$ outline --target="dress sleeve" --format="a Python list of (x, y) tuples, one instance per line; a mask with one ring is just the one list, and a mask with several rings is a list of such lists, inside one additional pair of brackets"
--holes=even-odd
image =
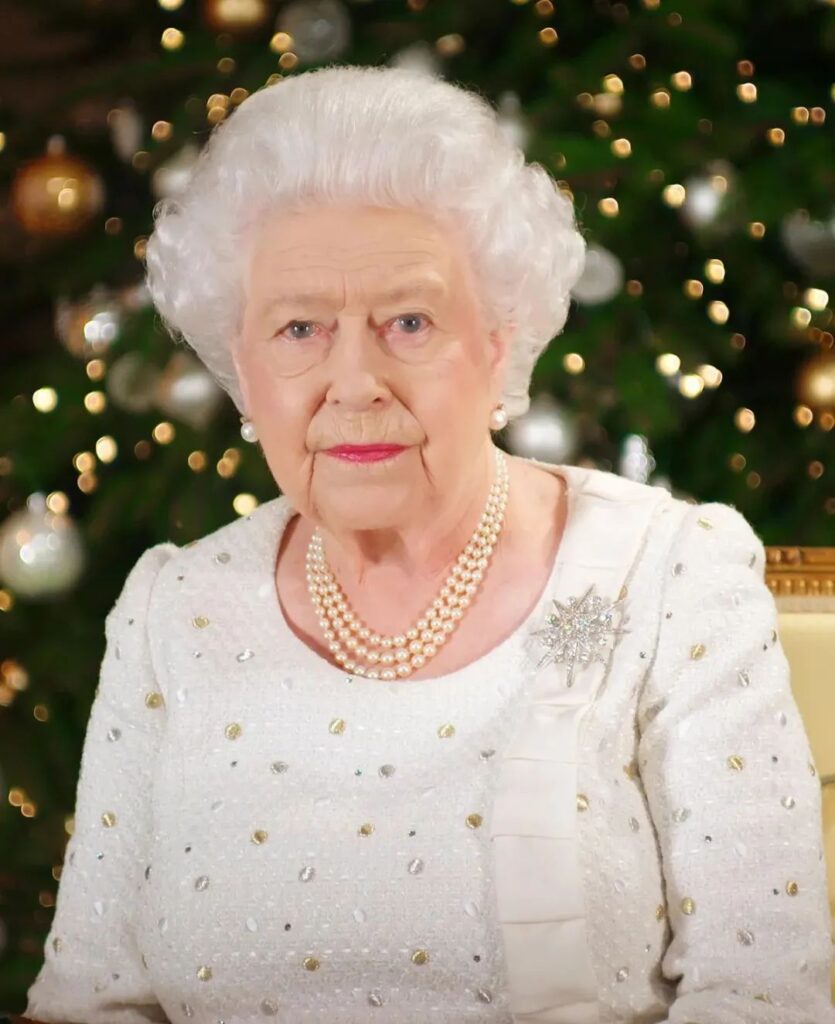
[(134, 565), (105, 623), (106, 648), (85, 735), (76, 794), (73, 832), (67, 844), (50, 932), (46, 940), (42, 967), (28, 991), (25, 1016), (40, 1021), (79, 1024), (141, 1024), (168, 1021), (156, 999), (134, 933), (135, 914), (142, 889), (152, 822), (151, 790), (152, 770), (165, 726), (165, 702), (153, 672), (146, 629), (149, 600), (158, 572), (177, 547), (165, 542), (148, 549)]
[(776, 603), (764, 580), (765, 550), (746, 518), (731, 505), (703, 502), (687, 510), (671, 548), (663, 585), (659, 643), (638, 707), (638, 764), (661, 854), (672, 939), (660, 963), (663, 976), (678, 987), (665, 1024), (835, 1024), (830, 995), (832, 948), (823, 846), (820, 785), (805, 729), (791, 691), (789, 665), (779, 639)]

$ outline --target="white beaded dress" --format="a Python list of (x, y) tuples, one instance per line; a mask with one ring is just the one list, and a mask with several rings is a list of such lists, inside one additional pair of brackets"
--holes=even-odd
[[(314, 653), (289, 629), (275, 593), (275, 555), (292, 508), (282, 496), (186, 548), (158, 544), (139, 559), (106, 623), (107, 647), (85, 741), (75, 814), (43, 965), (28, 994), (27, 1017), (70, 1024), (240, 1024), (268, 1020), (330, 1024), (522, 1024), (835, 1024), (827, 993), (831, 948), (822, 861), (819, 787), (774, 627), (774, 602), (762, 581), (763, 545), (729, 505), (694, 505), (601, 471), (537, 463), (569, 484), (569, 519), (547, 584), (522, 623), (482, 658), (435, 679), (384, 681), (349, 676)], [(537, 665), (533, 636), (557, 601), (579, 600), (593, 584), (611, 600), (628, 598), (624, 633), (568, 686), (565, 665)]]

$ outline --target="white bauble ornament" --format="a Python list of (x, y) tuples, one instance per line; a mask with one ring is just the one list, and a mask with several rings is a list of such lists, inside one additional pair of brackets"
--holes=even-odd
[(648, 440), (644, 435), (636, 434), (629, 434), (624, 439), (622, 443), (619, 461), (618, 471), (621, 476), (640, 483), (647, 483), (656, 466), (656, 462), (649, 446)]
[(530, 407), (526, 413), (510, 422), (505, 433), (509, 449), (513, 454), (546, 462), (560, 464), (571, 458), (576, 450), (578, 439), (578, 432), (574, 419), (559, 402), (548, 393), (541, 393), (532, 399)]
[(622, 264), (618, 257), (600, 245), (590, 243), (587, 247), (583, 270), (579, 279), (571, 290), (571, 295), (579, 304), (592, 305), (605, 302), (616, 296), (622, 288), (624, 273)]
[(143, 413), (153, 408), (157, 383), (161, 371), (155, 366), (147, 362), (143, 355), (137, 352), (127, 352), (118, 358), (109, 369), (106, 379), (106, 391), (116, 406), (132, 413)]
[(144, 135), (144, 126), (143, 121), (135, 105), (132, 100), (125, 100), (117, 107), (112, 109), (108, 114), (107, 121), (114, 151), (125, 164), (131, 162), (137, 151), (141, 149)]
[(389, 61), (390, 66), (423, 72), (434, 77), (441, 77), (441, 63), (434, 48), (424, 41), (420, 40), (403, 48), (395, 53)]
[(530, 137), (530, 131), (523, 112), (518, 94), (511, 90), (507, 90), (500, 95), (497, 107), (497, 126), (500, 133), (510, 145), (525, 150)]
[(152, 192), (157, 199), (175, 197), (185, 190), (189, 182), (201, 149), (191, 141), (184, 144), (178, 152), (154, 171), (151, 181)]
[(196, 357), (185, 351), (179, 351), (174, 354), (157, 380), (155, 395), (156, 404), (166, 415), (182, 421), (199, 430), (207, 426), (218, 409), (225, 394), (206, 368)]
[(781, 237), (784, 245), (795, 261), (811, 274), (817, 276), (835, 276), (835, 208), (832, 213), (827, 220), (814, 220), (810, 218), (808, 211), (800, 210), (788, 215), (783, 221), (781, 227)]
[(315, 63), (331, 60), (342, 54), (349, 45), (351, 33), (351, 21), (345, 6), (337, 0), (294, 0), (280, 12), (277, 24), (278, 30), (289, 34), (292, 38), (292, 50), (302, 63)]
[(60, 595), (73, 587), (83, 571), (85, 560), (84, 549), (80, 533), (69, 515), (52, 513), (47, 507), (45, 496), (37, 491), (28, 498), (26, 507), (11, 514), (0, 526), (0, 578), (8, 588), (21, 598), (42, 599)]
[(684, 181), (685, 197), (679, 212), (682, 218), (692, 229), (710, 228), (727, 232), (734, 228), (729, 219), (723, 220), (720, 215), (736, 180), (736, 169), (727, 161), (718, 159), (708, 162), (704, 173), (691, 176)]

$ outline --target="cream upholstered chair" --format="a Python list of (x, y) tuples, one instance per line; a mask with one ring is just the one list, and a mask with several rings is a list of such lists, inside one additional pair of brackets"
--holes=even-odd
[[(777, 604), (780, 639), (790, 665), (792, 689), (808, 734), (822, 789), (824, 846), (827, 869), (830, 910), (835, 923), (835, 547), (800, 547), (766, 546), (766, 579)], [(835, 966), (832, 978), (832, 995), (835, 1003)]]

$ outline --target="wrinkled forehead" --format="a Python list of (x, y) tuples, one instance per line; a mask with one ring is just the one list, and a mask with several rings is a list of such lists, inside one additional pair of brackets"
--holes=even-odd
[(265, 219), (252, 228), (248, 281), (250, 293), (263, 293), (268, 290), (309, 290), (312, 286), (335, 292), (354, 291), (369, 293), (380, 287), (402, 289), (412, 285), (439, 293), (454, 288), (465, 271), (466, 258), (457, 235), (413, 211), (365, 209), (332, 211), (324, 209)]

